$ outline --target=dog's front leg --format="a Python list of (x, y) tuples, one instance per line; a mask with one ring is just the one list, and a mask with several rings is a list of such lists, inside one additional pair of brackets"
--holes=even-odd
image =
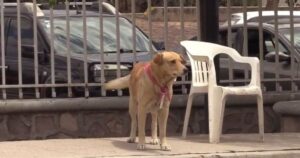
[(159, 111), (158, 115), (159, 114), (158, 118), (159, 120), (159, 127), (160, 137), (161, 149), (164, 150), (171, 150), (171, 146), (167, 143), (166, 134), (166, 130), (167, 122), (169, 111), (169, 106), (165, 106)]
[(152, 139), (150, 143), (151, 144), (155, 145), (159, 143), (159, 141), (157, 135), (157, 120), (158, 122), (157, 118), (158, 120), (157, 116), (158, 118), (157, 114), (158, 116), (157, 112), (153, 112), (151, 113), (152, 115), (152, 119), (151, 117), (152, 121), (151, 128), (152, 135)]
[(141, 104), (140, 104), (138, 108), (138, 137), (139, 137), (137, 149), (140, 150), (144, 150), (145, 148), (145, 129), (146, 117), (146, 113), (145, 106)]

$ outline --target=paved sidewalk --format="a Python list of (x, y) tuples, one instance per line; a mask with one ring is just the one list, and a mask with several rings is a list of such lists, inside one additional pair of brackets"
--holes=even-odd
[(186, 140), (179, 137), (173, 137), (169, 138), (169, 142), (172, 146), (172, 151), (160, 151), (158, 145), (152, 145), (148, 144), (145, 151), (140, 151), (136, 150), (136, 144), (130, 144), (126, 143), (126, 138), (106, 138), (84, 139), (58, 139), (48, 140), (0, 142), (0, 157), (3, 158), (89, 158), (112, 157), (145, 157), (149, 158), (156, 157), (170, 157), (174, 158), (181, 157), (199, 157), (208, 158), (223, 157), (227, 158), (238, 157), (248, 158), (257, 157), (261, 158), (272, 157), (284, 157), (293, 158), (300, 157), (300, 134), (292, 133), (287, 134), (279, 133), (275, 134), (266, 134), (265, 142), (263, 143), (259, 142), (257, 134), (241, 134), (223, 135), (221, 144), (209, 144), (207, 135), (190, 136)]

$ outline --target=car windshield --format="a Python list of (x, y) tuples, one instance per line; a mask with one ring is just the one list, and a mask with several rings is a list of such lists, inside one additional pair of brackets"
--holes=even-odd
[[(99, 17), (86, 17), (86, 49), (88, 54), (96, 54), (101, 52), (101, 35)], [(74, 17), (70, 17), (70, 34), (69, 38), (70, 42), (70, 52), (73, 53), (82, 54), (85, 52), (84, 43), (84, 32), (83, 17), (78, 16)], [(103, 17), (103, 44), (105, 53), (113, 53), (117, 52), (117, 42), (118, 44), (117, 32), (116, 17)], [(58, 17), (53, 19), (54, 33), (54, 47), (57, 53), (62, 54), (66, 53), (67, 47), (67, 41), (66, 17)], [(119, 37), (120, 43), (119, 47), (121, 52), (132, 52), (133, 48), (133, 26), (127, 19), (120, 17), (119, 20)], [(136, 46), (135, 50), (138, 52), (147, 52), (150, 50), (149, 45), (149, 40), (140, 30), (136, 28)], [(44, 17), (40, 19), (40, 20), (44, 29), (50, 37), (51, 28), (50, 30), (51, 24), (49, 18)]]
[[(294, 35), (293, 33), (294, 39), (294, 44), (295, 48), (300, 50), (300, 27), (294, 27)], [(281, 28), (280, 31), (289, 41), (291, 38), (291, 32), (290, 28)]]

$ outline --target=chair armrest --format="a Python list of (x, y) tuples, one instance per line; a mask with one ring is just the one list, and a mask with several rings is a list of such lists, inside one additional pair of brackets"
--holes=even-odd
[(237, 56), (231, 56), (229, 53), (228, 55), (236, 62), (241, 63), (250, 64), (251, 70), (251, 76), (252, 74), (251, 78), (250, 85), (253, 85), (260, 86), (260, 62), (258, 58), (257, 57), (253, 57)]

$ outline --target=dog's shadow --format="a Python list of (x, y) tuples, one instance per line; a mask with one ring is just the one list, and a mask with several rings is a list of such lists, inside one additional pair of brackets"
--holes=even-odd
[(125, 140), (116, 140), (112, 141), (112, 144), (117, 148), (124, 150), (131, 151), (135, 153), (142, 153), (146, 154), (145, 153), (153, 155), (151, 154), (161, 154), (165, 152), (163, 150), (162, 152), (159, 145), (153, 145), (149, 143), (146, 143), (146, 148), (143, 150), (138, 150), (137, 147), (137, 143), (129, 143)]

